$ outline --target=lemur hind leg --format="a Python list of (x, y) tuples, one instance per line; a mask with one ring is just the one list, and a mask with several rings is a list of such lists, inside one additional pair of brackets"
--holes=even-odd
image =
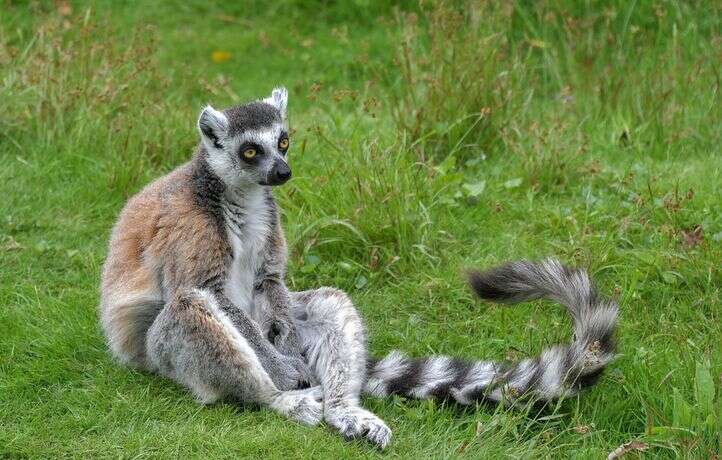
[(267, 406), (284, 415), (300, 422), (313, 425), (320, 422), (322, 415), (321, 388), (291, 391), (279, 391), (260, 363), (256, 354), (218, 306), (213, 296), (203, 291), (191, 290), (177, 296), (163, 308), (149, 329), (146, 341), (147, 356), (150, 369), (172, 379), (191, 390), (201, 403), (210, 403), (227, 396), (244, 402)]
[(361, 319), (348, 296), (344, 292), (330, 288), (319, 289), (293, 293), (294, 308), (293, 313), (302, 344), (303, 351), (313, 372), (321, 383), (323, 391), (325, 421), (338, 430), (347, 439), (364, 437), (380, 448), (384, 448), (391, 440), (391, 431), (381, 419), (360, 405), (360, 394), (366, 379), (366, 362), (367, 354), (365, 330)]

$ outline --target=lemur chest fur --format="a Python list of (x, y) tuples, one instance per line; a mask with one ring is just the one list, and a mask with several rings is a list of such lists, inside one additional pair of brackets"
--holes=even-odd
[(264, 249), (271, 230), (268, 207), (263, 190), (259, 188), (239, 194), (227, 194), (223, 204), (223, 214), (225, 227), (232, 252), (232, 259), (230, 263), (224, 288), (225, 295), (237, 306), (243, 309), (252, 317), (257, 318), (261, 312), (256, 312), (253, 302), (254, 286), (257, 276), (262, 271)]

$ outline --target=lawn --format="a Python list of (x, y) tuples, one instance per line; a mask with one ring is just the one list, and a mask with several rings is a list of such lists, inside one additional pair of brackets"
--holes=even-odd
[[(394, 7), (373, 0), (248, 2), (163, 1), (35, 2), (0, 0), (0, 458), (115, 457), (354, 458), (358, 457), (599, 458), (631, 441), (629, 457), (717, 458), (722, 450), (722, 175), (722, 3), (678, 1), (405, 2)], [(198, 140), (195, 122), (203, 103), (222, 107), (264, 96), (281, 83), (289, 89), (294, 179), (277, 191), (290, 251), (288, 285), (297, 290), (331, 284), (347, 291), (365, 317), (374, 355), (398, 348), (417, 356), (440, 352), (468, 358), (519, 359), (570, 337), (570, 324), (562, 308), (546, 301), (505, 308), (472, 300), (461, 275), (466, 267), (486, 267), (509, 259), (552, 257), (588, 269), (603, 291), (620, 302), (619, 355), (596, 387), (538, 414), (522, 409), (458, 408), (447, 404), (390, 399), (365, 401), (395, 432), (391, 446), (381, 453), (360, 442), (348, 443), (324, 426), (308, 429), (266, 410), (252, 410), (225, 403), (203, 408), (173, 382), (121, 367), (109, 357), (97, 320), (99, 273), (111, 227), (124, 202), (148, 182), (188, 160)]]

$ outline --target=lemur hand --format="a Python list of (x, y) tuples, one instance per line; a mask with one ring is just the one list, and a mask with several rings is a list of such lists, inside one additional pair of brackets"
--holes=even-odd
[(310, 387), (315, 380), (306, 362), (300, 357), (289, 356), (276, 352), (275, 356), (266, 363), (262, 363), (264, 367), (278, 389), (285, 391)]
[(290, 318), (277, 318), (271, 323), (268, 334), (269, 341), (282, 353), (288, 356), (301, 358), (301, 354), (302, 350), (300, 340), (295, 326)]
[[(316, 383), (311, 371), (302, 354), (301, 343), (295, 325), (289, 318), (281, 317), (273, 320), (268, 331), (268, 339), (273, 345), (282, 357), (284, 367), (294, 369), (291, 371), (285, 370), (290, 381), (281, 384), (277, 383), (280, 388), (285, 385), (291, 385), (291, 389), (300, 388), (304, 388)], [(295, 383), (292, 379), (296, 379)]]

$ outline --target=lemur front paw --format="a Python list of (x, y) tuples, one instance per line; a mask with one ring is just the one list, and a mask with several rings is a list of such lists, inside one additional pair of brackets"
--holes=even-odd
[(341, 406), (337, 407), (327, 408), (324, 415), (326, 422), (338, 430), (346, 440), (351, 440), (360, 438), (364, 438), (380, 449), (384, 449), (390, 441), (392, 436), (392, 432), (384, 421), (369, 411), (357, 406)]
[(308, 425), (315, 425), (320, 423), (323, 414), (322, 391), (320, 385), (302, 390), (280, 392), (271, 405), (271, 407), (287, 417)]
[(264, 366), (279, 390), (285, 391), (308, 388), (315, 380), (310, 369), (304, 360), (299, 357), (288, 356), (278, 353), (273, 363), (268, 366)]
[(273, 320), (268, 331), (268, 340), (282, 353), (289, 356), (300, 356), (301, 350), (300, 338), (299, 337), (295, 326), (290, 318), (282, 318), (284, 317)]

